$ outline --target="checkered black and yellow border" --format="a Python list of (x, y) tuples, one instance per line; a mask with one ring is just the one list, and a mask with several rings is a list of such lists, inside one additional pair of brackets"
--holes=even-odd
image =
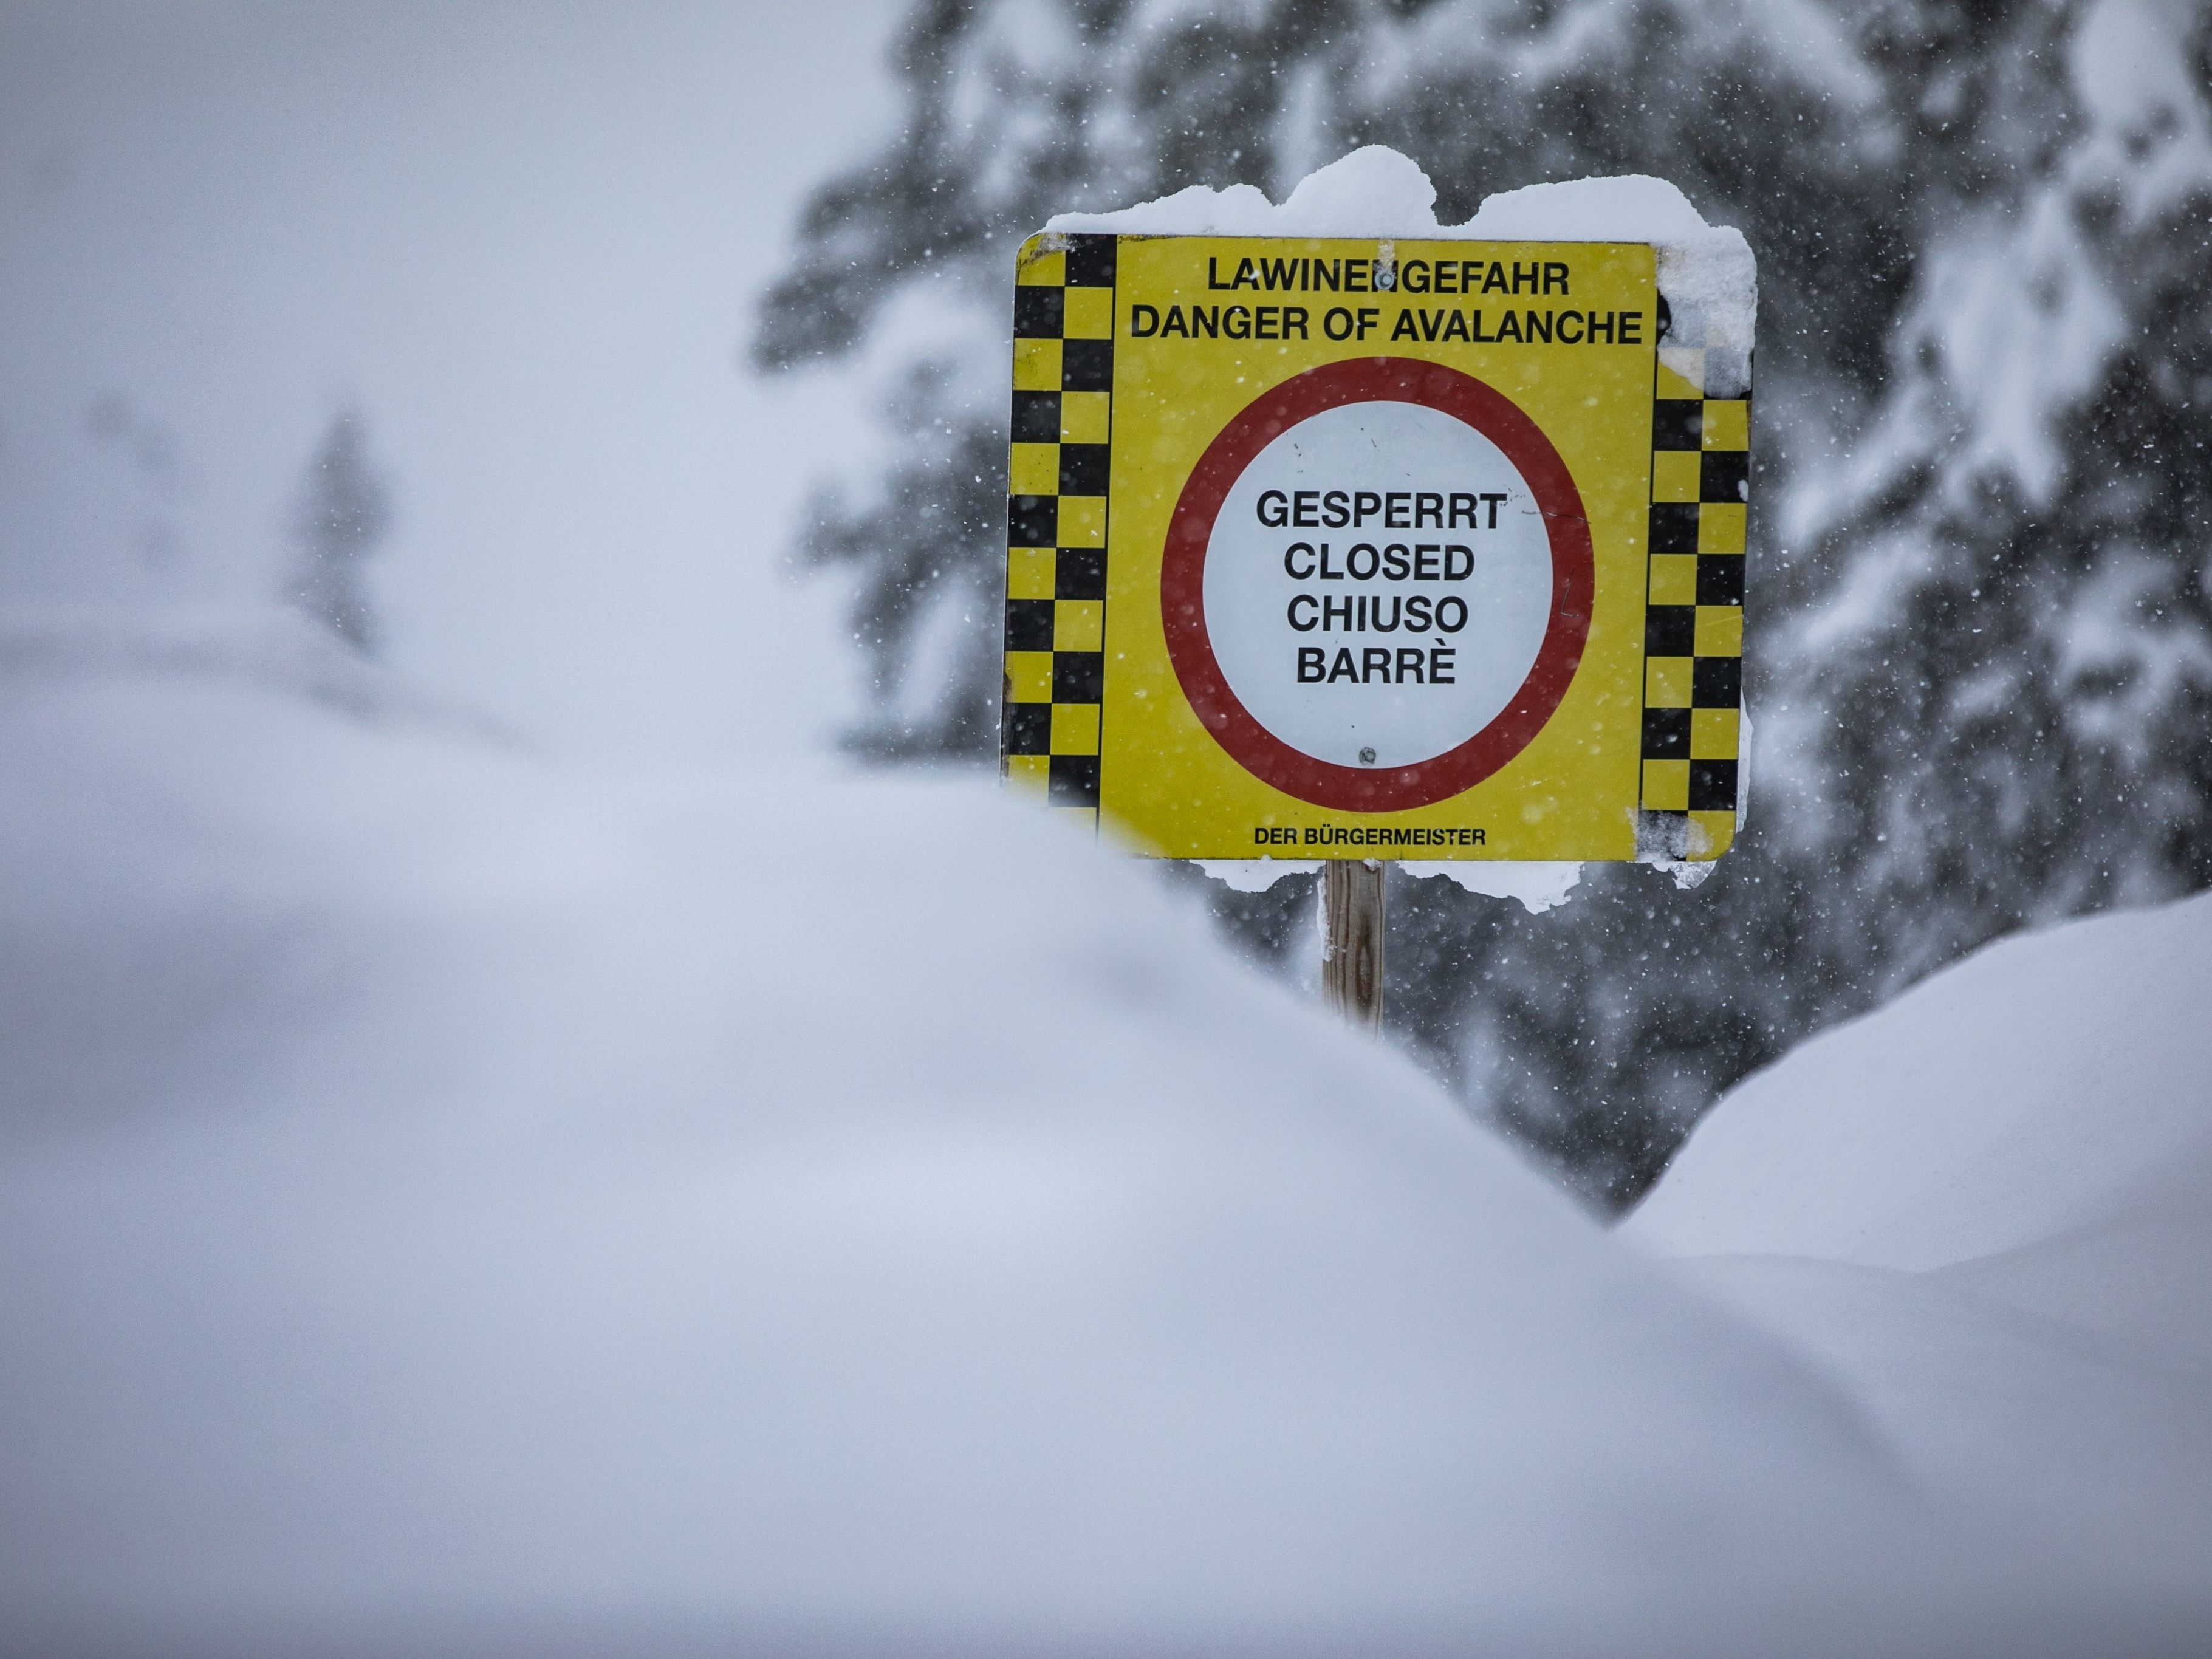
[(1051, 806), (1096, 824), (1099, 798), (1116, 237), (1046, 233), (1025, 243), (1017, 258), (1001, 744), (1002, 766), (1010, 781), (1041, 794)]
[(1640, 854), (1697, 859), (1717, 857), (1733, 841), (1738, 795), (1742, 633), (1749, 452), (1749, 362), (1741, 353), (1709, 346), (1699, 318), (1686, 307), (1676, 307), (1657, 354), (1655, 379), (1638, 848)]

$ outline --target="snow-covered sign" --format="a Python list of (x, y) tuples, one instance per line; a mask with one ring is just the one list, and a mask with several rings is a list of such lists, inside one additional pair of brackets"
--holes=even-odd
[(1007, 771), (1065, 809), (1103, 817), (1142, 851), (1199, 859), (1340, 856), (1538, 860), (1718, 856), (1735, 830), (1748, 439), (1749, 328), (1717, 327), (1712, 307), (1671, 302), (1650, 243), (1046, 232), (1021, 246), (1016, 266), (1003, 751)]

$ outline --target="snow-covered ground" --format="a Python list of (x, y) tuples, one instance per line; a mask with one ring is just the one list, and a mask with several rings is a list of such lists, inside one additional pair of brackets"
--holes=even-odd
[[(821, 649), (836, 592), (795, 598), (773, 578), (818, 451), (856, 443), (845, 403), (771, 401), (725, 367), (809, 179), (890, 106), (872, 58), (896, 8), (855, 0), (827, 9), (558, 8), (16, 7), (0, 24), (0, 1656), (832, 1651), (2125, 1655), (2212, 1651), (2212, 1124), (2195, 1002), (2212, 950), (2206, 902), (2114, 917), (2002, 946), (1793, 1056), (1722, 1104), (1640, 1214), (1608, 1236), (1406, 1063), (1235, 967), (1162, 885), (963, 781), (857, 780), (798, 762), (849, 690)], [(257, 605), (276, 583), (286, 501), (331, 405), (358, 398), (396, 478), (401, 526), (381, 581), (404, 683)], [(2126, 213), (2160, 211), (2203, 136), (2186, 85), (2162, 126), (2122, 93), (2166, 87), (2115, 4), (2083, 33), (2092, 143), (2065, 188), (2140, 150)], [(1936, 361), (2032, 485), (2049, 458), (1955, 328)], [(751, 768), (720, 780), (565, 769), (414, 684), (446, 687), (571, 753)], [(2095, 285), (2069, 290), (2069, 339), (2112, 346)], [(2081, 234), (2057, 209), (2016, 216), (2029, 242)], [(1954, 249), (1935, 292), (1980, 293)], [(1994, 254), (2008, 295), (2043, 266)]]
[[(890, 781), (799, 771), (659, 786), (560, 769), (358, 679), (340, 696), (261, 635), (229, 673), (215, 649), (18, 652), (0, 667), (0, 1650), (36, 1653), (1338, 1650), (1704, 1654), (2185, 1652), (2211, 1629), (2212, 1553), (2129, 1562), (2044, 1523), (2054, 1480), (2105, 1513), (2156, 1446), (2173, 1458), (2142, 1512), (2183, 1540), (2203, 1386), (2085, 1327), (2067, 1350), (1996, 1266), (1862, 1294), (1873, 1267), (1776, 1267), (1679, 1270), (1605, 1233), (1399, 1057), (1232, 964), (1159, 882), (967, 781)], [(1982, 1310), (1966, 1358), (2018, 1357), (1989, 1432), (1939, 1370), (1953, 1303)], [(1651, 1240), (1724, 1229), (1701, 1146), (1632, 1231)], [(2201, 935), (2212, 913), (2192, 908), (2099, 924), (2112, 934)], [(1723, 1107), (1714, 1144), (1783, 1077)], [(2055, 972), (2060, 935), (2013, 950)], [(2069, 1420), (2081, 1402), (2117, 1402), (2126, 1419)]]
[(1932, 978), (1876, 1014), (1812, 1040), (1716, 1107), (1623, 1234), (1691, 1262), (1699, 1279), (1836, 1376), (1924, 1484), (1982, 1494), (2076, 1555), (2203, 1586), (2212, 1571), (2212, 1032), (2199, 1006), (2212, 981), (2212, 896), (2156, 909), (2114, 914), (2003, 942)]

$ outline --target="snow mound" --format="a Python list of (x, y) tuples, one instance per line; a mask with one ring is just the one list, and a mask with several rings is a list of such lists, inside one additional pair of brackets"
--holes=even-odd
[(0, 1645), (10, 1652), (588, 1651), (816, 1650), (1773, 1652), (2064, 1651), (2090, 1618), (2107, 1651), (2155, 1651), (2159, 1631), (2048, 1589), (2063, 1573), (1998, 1566), (1904, 1488), (1849, 1409), (1802, 1364), (1609, 1238), (1400, 1059), (1233, 966), (1154, 881), (976, 786), (754, 775), (720, 787), (591, 781), (440, 732), (364, 722), (252, 687), (122, 672), (17, 683), (0, 710)]
[(1710, 1112), (1625, 1231), (1672, 1253), (1783, 1253), (1906, 1269), (1932, 1268), (2051, 1243), (2112, 1214), (2132, 1212), (2135, 1189), (2212, 1159), (2212, 1029), (2195, 1006), (2212, 975), (2212, 896), (2154, 909), (2108, 915), (2002, 942), (1936, 975), (1881, 1011), (1819, 1036), (1744, 1084)]
[(2212, 896), (2157, 909), (2112, 915), (2003, 942), (1935, 976), (1884, 1009), (1808, 1042), (1716, 1105), (1652, 1194), (1620, 1230), (1626, 1238), (1683, 1256), (1709, 1288), (1829, 1370), (1929, 1489), (1978, 1495), (2081, 1563), (2205, 1595), (2212, 1575), (2212, 1040), (2196, 1006), (2212, 975)]
[(474, 712), (427, 696), (338, 641), (329, 629), (289, 608), (209, 606), (137, 611), (90, 608), (9, 609), (0, 612), (0, 690), (17, 682), (111, 678), (118, 674), (204, 679), (258, 686), (306, 697), (365, 719), (436, 726), (509, 744), (519, 740)]

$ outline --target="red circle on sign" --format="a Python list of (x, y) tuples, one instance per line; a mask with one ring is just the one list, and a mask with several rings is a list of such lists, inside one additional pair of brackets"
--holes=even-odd
[[(1189, 476), (1171, 518), (1163, 558), (1160, 599), (1167, 648), (1185, 696), (1204, 726), (1237, 762), (1266, 783), (1310, 804), (1340, 810), (1391, 812), (1429, 805), (1463, 792), (1499, 770), (1526, 747), (1557, 709), (1577, 669), (1587, 637), (1594, 585), (1593, 549), (1581, 496), (1561, 456), (1534, 421), (1498, 390), (1458, 370), (1417, 359), (1376, 357), (1327, 364), (1302, 373), (1253, 401), (1215, 437)], [(1547, 526), (1553, 574), (1549, 621), (1529, 673), (1503, 710), (1474, 735), (1451, 750), (1413, 765), (1376, 769), (1341, 766), (1293, 748), (1263, 726), (1235, 695), (1219, 667), (1206, 627), (1203, 600), (1204, 568), (1215, 521), (1230, 489), (1266, 447), (1294, 425), (1331, 409), (1366, 401), (1421, 404), (1461, 420), (1493, 443), (1530, 486)]]

